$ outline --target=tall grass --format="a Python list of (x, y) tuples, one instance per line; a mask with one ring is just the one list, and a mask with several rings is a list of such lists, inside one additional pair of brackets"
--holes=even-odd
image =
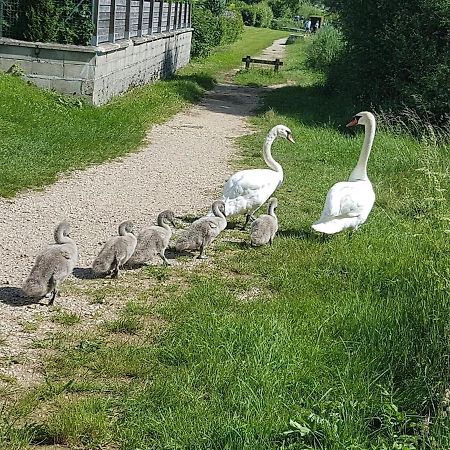
[(309, 66), (315, 69), (325, 70), (330, 67), (330, 65), (338, 59), (344, 47), (344, 41), (342, 33), (339, 29), (331, 25), (326, 25), (319, 29), (311, 38), (310, 44), (307, 48), (307, 61)]

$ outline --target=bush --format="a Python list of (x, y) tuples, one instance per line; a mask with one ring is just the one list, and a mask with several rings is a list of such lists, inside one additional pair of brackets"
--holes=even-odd
[(224, 15), (220, 17), (221, 43), (231, 43), (236, 41), (242, 34), (244, 29), (244, 25), (241, 14), (237, 13), (233, 11), (226, 11)]
[(319, 29), (319, 31), (313, 35), (311, 42), (307, 49), (306, 61), (309, 66), (317, 69), (326, 70), (340, 57), (344, 46), (343, 37), (341, 31), (331, 25), (327, 25)]
[(341, 27), (347, 44), (346, 51), (342, 53), (341, 63), (333, 67), (330, 80), (334, 87), (345, 89), (341, 81), (344, 76), (351, 89), (350, 95), (355, 98), (360, 98), (367, 105), (373, 103), (375, 107), (386, 106), (394, 110), (409, 107), (423, 115), (433, 115), (435, 123), (450, 122), (448, 100), (450, 93), (450, 3), (446, 0), (411, 0), (407, 2), (392, 2), (385, 0), (374, 2), (366, 2), (364, 8), (360, 8), (360, 0), (326, 0), (330, 7), (334, 7), (339, 14)]
[(292, 14), (291, 10), (284, 0), (268, 0), (269, 4), (272, 10), (273, 14), (275, 18), (288, 18), (292, 17), (293, 14)]
[(240, 8), (241, 15), (244, 23), (244, 24), (248, 26), (255, 26), (256, 18), (256, 13), (253, 6), (251, 5), (245, 5)]
[(273, 17), (273, 13), (271, 7), (266, 3), (262, 2), (258, 3), (249, 5), (244, 3), (240, 3), (239, 7), (242, 17), (244, 24), (248, 26), (265, 27), (265, 28), (270, 27)]
[(12, 31), (12, 37), (29, 41), (54, 42), (66, 44), (85, 45), (90, 44), (93, 31), (93, 26), (91, 16), (91, 10), (92, 6), (90, 2), (79, 4), (73, 0), (20, 0), (18, 20)]
[(271, 7), (267, 3), (261, 2), (252, 6), (255, 12), (255, 26), (258, 27), (266, 28), (270, 27), (271, 23), (273, 19), (273, 13)]
[(203, 0), (205, 1), (201, 5), (206, 9), (207, 9), (217, 16), (221, 15), (225, 12), (226, 6), (226, 0)]
[(192, 38), (191, 55), (195, 57), (204, 57), (209, 55), (214, 47), (220, 44), (221, 38), (221, 31), (220, 18), (214, 15), (210, 10), (194, 5), (192, 15), (192, 25), (194, 29)]

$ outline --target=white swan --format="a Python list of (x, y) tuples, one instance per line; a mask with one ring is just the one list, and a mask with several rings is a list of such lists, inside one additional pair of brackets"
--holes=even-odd
[(270, 169), (254, 169), (239, 171), (231, 176), (224, 186), (222, 200), (225, 204), (226, 217), (241, 214), (246, 214), (246, 220), (244, 229), (255, 211), (268, 200), (283, 180), (283, 170), (280, 164), (275, 161), (271, 154), (271, 148), (272, 144), (277, 137), (282, 137), (293, 143), (295, 143), (290, 129), (283, 125), (277, 125), (271, 129), (267, 136), (263, 149), (263, 158)]
[(336, 183), (328, 192), (322, 214), (319, 220), (312, 225), (313, 229), (319, 232), (327, 234), (333, 234), (349, 228), (356, 230), (359, 226), (365, 222), (373, 206), (375, 199), (375, 194), (371, 183), (367, 175), (367, 164), (374, 139), (376, 127), (375, 117), (372, 113), (364, 111), (355, 115), (347, 127), (351, 127), (359, 124), (365, 126), (365, 136), (358, 162), (351, 174), (348, 181)]

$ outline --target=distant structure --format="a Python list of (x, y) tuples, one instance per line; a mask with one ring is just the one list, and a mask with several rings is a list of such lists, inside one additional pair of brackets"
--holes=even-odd
[[(0, 70), (7, 71), (14, 67), (23, 72), (25, 78), (40, 87), (55, 90), (62, 93), (80, 95), (96, 105), (104, 104), (113, 97), (122, 93), (135, 86), (142, 85), (169, 75), (189, 62), (192, 32), (191, 24), (192, 8), (191, 3), (150, 0), (93, 0), (91, 15), (93, 33), (90, 45), (71, 45), (49, 42), (31, 42), (13, 39), (12, 25), (19, 15), (19, 4), (17, 0), (0, 0)], [(83, 2), (74, 2), (74, 9)]]

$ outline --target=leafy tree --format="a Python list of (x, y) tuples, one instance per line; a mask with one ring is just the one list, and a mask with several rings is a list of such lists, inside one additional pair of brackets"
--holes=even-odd
[(439, 121), (449, 120), (449, 112), (448, 100), (450, 93), (450, 2), (446, 0), (406, 0), (399, 2), (384, 0), (365, 1), (361, 0), (325, 0), (328, 6), (339, 13), (339, 22), (347, 45), (339, 64), (335, 66), (331, 74), (331, 81), (338, 86), (343, 84), (338, 81), (345, 78), (345, 83), (350, 86), (352, 93), (367, 103), (372, 102), (379, 105), (387, 105), (395, 108), (406, 106), (414, 108), (417, 112), (432, 116)]

